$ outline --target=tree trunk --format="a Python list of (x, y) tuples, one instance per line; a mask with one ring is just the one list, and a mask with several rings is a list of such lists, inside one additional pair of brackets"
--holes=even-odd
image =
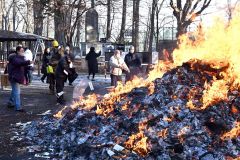
[(136, 12), (135, 13), (136, 8), (136, 1), (138, 0), (133, 0), (133, 10), (132, 25), (132, 45), (135, 46), (136, 42), (136, 38), (135, 37), (136, 33), (134, 32), (136, 32), (135, 27), (136, 20), (135, 22)]
[[(176, 17), (177, 21), (177, 37), (178, 37), (187, 32), (187, 28), (194, 20), (197, 16), (201, 15), (202, 12), (208, 7), (212, 0), (199, 0), (197, 1), (187, 0), (183, 2), (186, 4), (182, 5), (182, 0), (178, 0), (176, 1), (170, 0), (170, 5), (173, 10), (173, 15)], [(203, 1), (202, 2), (202, 3), (199, 2)], [(200, 6), (201, 4), (201, 8)]]
[(138, 52), (139, 50), (139, 14), (140, 0), (133, 0), (133, 33), (132, 31), (133, 37), (132, 39), (133, 45), (135, 47), (135, 51)]
[[(149, 29), (150, 24), (151, 14), (149, 11), (148, 15), (147, 24), (147, 29), (145, 34), (144, 45), (144, 51), (148, 52), (146, 51), (148, 51), (149, 37), (150, 27)], [(149, 9), (150, 11), (150, 6)]]
[(187, 31), (187, 29), (190, 24), (191, 23), (187, 24), (184, 24), (178, 23), (177, 28), (177, 37), (181, 36), (181, 35), (186, 33)]
[(148, 49), (149, 55), (149, 64), (153, 63), (152, 62), (152, 52), (153, 38), (155, 26), (154, 22), (155, 18), (156, 9), (157, 5), (157, 1), (159, 0), (153, 0), (152, 2), (152, 6), (151, 21), (150, 31), (149, 42), (149, 51)]
[(55, 7), (54, 14), (54, 18), (55, 38), (59, 43), (60, 44), (65, 44), (64, 26), (64, 14), (62, 9), (63, 5), (63, 1), (60, 1), (60, 0), (56, 2)]
[(159, 21), (160, 12), (162, 8), (163, 4), (165, 0), (162, 0), (162, 1), (158, 7), (157, 5), (156, 12), (156, 26), (157, 24), (156, 29), (156, 49), (158, 52), (160, 48), (159, 44), (160, 36), (159, 38), (160, 34), (160, 30)]
[(111, 0), (107, 0), (107, 26), (106, 39), (109, 40), (111, 36)]
[(124, 42), (125, 35), (124, 37), (125, 32), (126, 20), (127, 6), (127, 0), (123, 0), (123, 4), (122, 17), (121, 29), (120, 33), (119, 42), (123, 44)]
[(43, 22), (44, 18), (43, 14), (44, 8), (43, 4), (40, 2), (35, 0), (34, 2), (33, 0), (33, 8), (34, 24), (34, 34), (41, 35), (42, 37), (43, 29)]
[(17, 1), (13, 0), (13, 11), (12, 9), (13, 13), (13, 31), (16, 31), (16, 2)]
[(80, 39), (81, 31), (80, 33), (81, 25), (80, 21), (79, 21), (77, 26), (76, 37), (75, 46), (80, 47)]

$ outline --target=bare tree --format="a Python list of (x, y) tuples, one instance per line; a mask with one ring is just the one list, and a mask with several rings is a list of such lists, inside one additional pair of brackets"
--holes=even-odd
[(154, 24), (155, 20), (155, 15), (158, 2), (158, 0), (152, 0), (151, 16), (150, 25), (151, 23), (150, 27), (150, 31), (149, 42), (148, 53), (149, 51), (149, 62), (151, 65), (152, 61), (152, 54), (151, 54), (152, 52), (153, 38), (155, 27), (155, 22)]
[(65, 45), (67, 44), (71, 46), (73, 45), (73, 38), (75, 34), (77, 27), (80, 23), (78, 22), (80, 21), (82, 16), (89, 8), (86, 7), (86, 1), (84, 0), (74, 0), (66, 2), (65, 0), (55, 0), (53, 11), (54, 15), (55, 33), (55, 39), (59, 41), (60, 43)]
[(139, 51), (139, 21), (140, 23), (139, 18), (139, 14), (140, 4), (140, 0), (133, 0), (133, 20), (132, 24), (133, 22), (132, 29), (132, 43), (135, 47), (135, 50), (138, 51)]
[(229, 24), (232, 18), (233, 13), (237, 6), (239, 2), (239, 0), (236, 0), (234, 4), (233, 4), (232, 0), (227, 0), (227, 10), (226, 10), (228, 18), (228, 20)]
[(1, 4), (2, 20), (2, 29), (5, 30), (9, 30), (10, 25), (9, 23), (10, 19), (9, 15), (10, 17), (10, 12), (13, 6), (14, 2), (15, 1), (10, 1), (10, 3), (8, 2), (10, 4), (6, 5), (6, 1), (5, 0), (1, 0)]
[(162, 0), (160, 4), (158, 6), (157, 4), (156, 13), (156, 49), (160, 48), (159, 47), (159, 41), (160, 37), (159, 39), (160, 31), (159, 22), (160, 12), (162, 8), (165, 1), (166, 0)]
[(112, 6), (111, 8), (112, 2), (112, 0), (107, 0), (107, 26), (106, 39), (109, 40), (111, 36), (111, 10)]
[(51, 0), (34, 0), (33, 3), (33, 9), (34, 25), (34, 34), (41, 35), (43, 35), (43, 22), (45, 17), (47, 13), (46, 12), (46, 7), (49, 5), (50, 1)]
[(170, 0), (170, 5), (173, 10), (173, 15), (176, 17), (177, 21), (177, 36), (178, 36), (187, 32), (187, 27), (194, 21), (195, 17), (199, 16), (209, 5), (211, 1), (212, 0), (186, 0), (184, 5), (182, 5), (182, 0)]
[(124, 34), (125, 36), (126, 25), (126, 21), (127, 7), (127, 0), (123, 0), (122, 15), (121, 29), (120, 32), (119, 41), (120, 43), (124, 43), (124, 39), (125, 37)]

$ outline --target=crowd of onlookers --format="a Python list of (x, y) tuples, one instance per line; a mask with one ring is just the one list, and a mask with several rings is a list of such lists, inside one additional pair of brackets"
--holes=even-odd
[[(64, 47), (59, 45), (57, 41), (53, 41), (52, 48), (47, 47), (44, 51), (42, 58), (42, 64), (41, 71), (42, 75), (41, 80), (44, 83), (49, 83), (49, 88), (50, 94), (55, 94), (57, 98), (57, 103), (63, 105), (66, 103), (64, 97), (64, 83), (68, 80), (70, 86), (72, 83), (78, 76), (73, 65), (74, 57), (71, 51), (69, 46)], [(32, 74), (34, 66), (34, 59), (31, 50), (20, 45), (16, 47), (16, 52), (9, 55), (8, 59), (8, 63), (5, 72), (7, 72), (9, 76), (9, 81), (11, 85), (12, 90), (11, 95), (8, 102), (8, 107), (15, 107), (15, 111), (24, 112), (24, 109), (22, 107), (20, 95), (20, 84), (27, 85), (32, 82)], [(111, 86), (117, 87), (117, 81), (122, 81), (122, 73), (125, 72), (126, 74), (126, 81), (132, 80), (134, 76), (140, 74), (141, 61), (137, 54), (135, 54), (133, 45), (131, 46), (127, 55), (123, 58), (120, 50), (115, 50), (114, 55), (110, 59), (109, 64), (110, 68)], [(97, 53), (96, 52), (94, 47), (91, 47), (89, 52), (86, 57), (86, 61), (88, 62), (88, 69), (89, 73), (87, 77), (93, 81), (95, 80), (95, 75), (98, 71), (98, 63), (97, 59), (101, 54), (101, 52)]]

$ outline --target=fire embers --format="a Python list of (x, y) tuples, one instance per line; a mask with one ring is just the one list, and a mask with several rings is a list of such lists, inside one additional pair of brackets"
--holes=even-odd
[[(231, 89), (225, 94), (223, 99), (212, 102), (206, 101), (208, 104), (203, 109), (203, 95), (214, 96), (216, 95), (204, 92), (213, 81), (222, 79), (219, 69), (212, 69), (208, 67), (199, 66), (198, 61), (187, 63), (168, 72), (160, 79), (156, 79), (152, 84), (131, 89), (129, 92), (122, 91), (121, 94), (115, 92), (102, 98), (91, 96), (84, 100), (86, 107), (81, 102), (75, 104), (70, 109), (59, 113), (60, 119), (56, 119), (44, 118), (40, 121), (36, 122), (24, 127), (24, 135), (22, 135), (23, 140), (31, 141), (33, 146), (41, 146), (37, 149), (44, 153), (48, 151), (50, 158), (69, 159), (110, 159), (108, 158), (124, 159), (219, 159), (236, 158), (240, 156), (240, 145), (239, 128), (240, 116), (239, 112), (240, 100), (239, 91)], [(91, 99), (94, 100), (98, 99), (98, 103), (86, 102)], [(190, 99), (194, 108), (188, 107)]]

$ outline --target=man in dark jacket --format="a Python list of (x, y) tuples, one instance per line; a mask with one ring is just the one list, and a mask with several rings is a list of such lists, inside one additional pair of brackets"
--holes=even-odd
[(87, 54), (86, 59), (88, 62), (88, 68), (89, 74), (88, 79), (89, 79), (91, 74), (93, 74), (92, 81), (94, 81), (95, 73), (99, 72), (98, 71), (98, 65), (97, 56), (98, 58), (101, 54), (101, 50), (98, 54), (95, 52), (95, 48), (93, 47), (91, 47), (90, 50), (91, 51)]
[(53, 70), (53, 73), (49, 74), (48, 73), (49, 84), (50, 94), (54, 94), (55, 88), (56, 79), (55, 78), (55, 74), (58, 63), (60, 60), (62, 56), (61, 55), (59, 52), (59, 48), (58, 43), (54, 44), (56, 43), (53, 43), (53, 49), (51, 53), (51, 58), (49, 62), (49, 65), (52, 66)]
[(126, 55), (124, 60), (130, 70), (130, 73), (127, 73), (126, 76), (126, 81), (130, 81), (131, 80), (141, 72), (141, 61), (137, 54), (136, 54), (133, 46), (131, 46), (129, 50), (129, 53)]
[(19, 45), (16, 49), (16, 54), (14, 55), (9, 56), (9, 68), (8, 72), (9, 76), (9, 80), (11, 84), (12, 89), (10, 98), (8, 104), (9, 107), (11, 107), (15, 106), (16, 111), (18, 111), (23, 112), (24, 111), (21, 106), (20, 93), (20, 84), (26, 84), (26, 81), (24, 73), (25, 69), (26, 66), (30, 65), (30, 61), (29, 60), (27, 61), (24, 60), (24, 48), (20, 46)]
[(57, 95), (56, 93), (57, 99), (57, 103), (59, 103), (63, 105), (65, 104), (65, 101), (63, 95), (64, 94), (63, 90), (64, 86), (64, 82), (66, 82), (67, 78), (71, 73), (70, 66), (69, 66), (71, 62), (70, 56), (67, 54), (68, 55), (64, 55), (63, 59), (62, 57), (58, 64), (56, 70), (56, 87)]

